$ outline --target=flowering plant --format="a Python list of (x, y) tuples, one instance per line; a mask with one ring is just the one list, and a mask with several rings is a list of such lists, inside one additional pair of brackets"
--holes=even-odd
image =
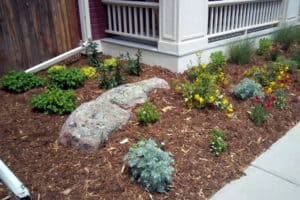
[(276, 44), (272, 44), (269, 48), (271, 59), (272, 61), (276, 61), (277, 57), (280, 55), (281, 51), (281, 45), (278, 43), (274, 43)]

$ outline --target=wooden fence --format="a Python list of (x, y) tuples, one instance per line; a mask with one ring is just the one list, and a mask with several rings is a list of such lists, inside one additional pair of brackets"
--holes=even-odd
[(0, 0), (0, 75), (12, 69), (25, 69), (44, 61), (66, 51), (78, 46), (80, 39), (80, 27), (77, 0), (32, 0), (28, 1), (20, 0)]

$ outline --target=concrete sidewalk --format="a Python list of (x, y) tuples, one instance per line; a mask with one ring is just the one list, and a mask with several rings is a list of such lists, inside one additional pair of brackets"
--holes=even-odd
[(233, 181), (226, 185), (220, 190), (212, 196), (211, 200), (300, 200), (300, 122), (294, 127), (288, 133), (271, 146), (271, 148), (254, 160), (245, 171), (246, 175), (237, 180)]

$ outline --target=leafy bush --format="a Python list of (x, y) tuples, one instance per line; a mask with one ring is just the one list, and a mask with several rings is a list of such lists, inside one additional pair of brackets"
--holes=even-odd
[(285, 65), (284, 63), (278, 62), (274, 62), (268, 64), (261, 67), (253, 66), (250, 70), (246, 71), (245, 71), (244, 75), (255, 81), (264, 87), (271, 87), (272, 89), (276, 89), (285, 87), (285, 83), (291, 84), (292, 82), (291, 78), (285, 73), (289, 70), (289, 66)]
[(280, 44), (278, 43), (274, 43), (276, 44), (272, 44), (270, 47), (270, 56), (272, 61), (276, 61), (277, 59), (280, 55), (282, 53)]
[(279, 56), (276, 60), (277, 63), (281, 63), (284, 66), (289, 66), (290, 69), (295, 69), (299, 68), (300, 70), (300, 59), (298, 63), (296, 60), (292, 59), (288, 58), (290, 59), (287, 59), (283, 56)]
[(210, 145), (210, 147), (212, 151), (215, 155), (219, 155), (222, 152), (226, 150), (228, 145), (227, 144), (225, 140), (225, 133), (221, 130), (214, 128), (213, 128), (211, 132)]
[(255, 96), (259, 96), (258, 97), (263, 99), (264, 98), (264, 94), (265, 93), (261, 92), (261, 85), (258, 83), (257, 83), (254, 81), (247, 78), (243, 78), (245, 79), (241, 80), (239, 84), (235, 86), (234, 85), (233, 91), (234, 95), (238, 98), (242, 99), (243, 100), (247, 99), (252, 98)]
[(266, 120), (269, 114), (268, 110), (260, 103), (255, 103), (253, 107), (252, 108), (251, 115), (250, 113), (250, 118), (255, 124), (256, 125), (262, 125)]
[(238, 64), (245, 64), (249, 63), (255, 51), (253, 42), (249, 40), (244, 40), (229, 47), (229, 61)]
[(125, 68), (127, 73), (130, 75), (132, 75), (139, 76), (142, 72), (140, 60), (141, 60), (141, 52), (139, 49), (135, 56), (135, 58), (131, 58), (128, 52), (127, 53), (125, 58), (126, 60)]
[(52, 70), (48, 70), (48, 75), (50, 82), (50, 87), (55, 87), (63, 89), (74, 89), (79, 87), (83, 85), (86, 78), (86, 77), (82, 70), (78, 68), (64, 68), (66, 69)]
[(25, 92), (31, 89), (39, 86), (43, 86), (45, 84), (45, 80), (42, 78), (32, 73), (26, 73), (23, 71), (11, 71), (4, 75), (0, 81), (0, 88), (2, 88), (4, 90), (15, 93), (20, 93)]
[(170, 153), (164, 151), (160, 149), (156, 143), (152, 140), (145, 141), (140, 141), (134, 146), (130, 147), (129, 151), (125, 157), (125, 161), (126, 161), (131, 170), (132, 176), (132, 180), (136, 180), (140, 183), (150, 192), (163, 192), (167, 191), (172, 180), (172, 174), (174, 169), (171, 165), (174, 161)]
[(54, 65), (50, 67), (47, 71), (47, 73), (50, 73), (57, 70), (62, 70), (66, 69), (66, 66), (60, 65)]
[(211, 62), (209, 64), (210, 72), (214, 74), (216, 74), (224, 69), (226, 63), (225, 58), (225, 57), (222, 51), (218, 51), (213, 53), (210, 55), (210, 58)]
[(270, 50), (270, 46), (272, 45), (272, 40), (268, 38), (263, 38), (259, 40), (259, 48), (257, 52), (258, 55), (266, 55), (268, 54)]
[(121, 84), (122, 84), (125, 79), (121, 74), (120, 63), (116, 58), (111, 58), (109, 59), (105, 59), (101, 65), (100, 68), (100, 72), (101, 72), (99, 76), (100, 86), (101, 88), (108, 89), (115, 87)]
[(275, 43), (279, 43), (281, 45), (281, 49), (285, 51), (288, 50), (292, 43), (296, 40), (295, 35), (295, 30), (294, 28), (290, 26), (291, 27), (284, 27), (273, 34), (273, 42)]
[(280, 89), (276, 90), (273, 94), (274, 101), (273, 102), (273, 107), (281, 109), (283, 109), (285, 105), (286, 97), (285, 91), (283, 89)]
[(160, 116), (158, 112), (156, 111), (156, 107), (148, 100), (147, 100), (144, 105), (140, 108), (139, 108), (137, 112), (138, 116), (138, 120), (140, 124), (144, 125), (148, 125), (149, 123), (153, 123), (159, 120)]
[(87, 79), (92, 79), (97, 77), (97, 72), (96, 68), (89, 66), (84, 67), (80, 68)]
[(70, 90), (65, 91), (60, 89), (53, 89), (49, 90), (46, 90), (45, 92), (35, 95), (34, 95), (29, 99), (29, 103), (33, 106), (33, 108), (41, 112), (48, 114), (52, 113), (63, 114), (72, 112), (75, 108), (76, 107), (75, 103), (76, 97), (74, 91)]
[(99, 67), (101, 64), (101, 59), (100, 54), (97, 50), (98, 44), (90, 40), (88, 43), (87, 52), (86, 51), (87, 55), (87, 59), (89, 64), (90, 65), (94, 67)]

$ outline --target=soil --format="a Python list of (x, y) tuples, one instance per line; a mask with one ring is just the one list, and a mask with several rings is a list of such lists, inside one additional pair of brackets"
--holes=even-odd
[[(189, 109), (184, 106), (182, 96), (174, 90), (174, 82), (186, 79), (185, 74), (177, 74), (156, 66), (149, 66), (143, 65), (143, 74), (139, 77), (126, 76), (126, 82), (133, 82), (156, 76), (164, 79), (172, 86), (170, 90), (155, 90), (149, 94), (149, 98), (157, 107), (161, 117), (159, 121), (146, 127), (139, 126), (135, 112), (136, 108), (132, 110), (132, 116), (128, 124), (114, 134), (103, 148), (94, 153), (90, 153), (77, 150), (69, 146), (63, 146), (57, 142), (59, 132), (64, 122), (68, 116), (48, 115), (34, 112), (27, 103), (28, 98), (33, 94), (40, 92), (42, 88), (32, 90), (22, 94), (12, 94), (0, 90), (0, 99), (1, 103), (0, 112), (0, 157), (28, 188), (33, 199), (51, 200), (56, 199), (96, 199), (207, 199), (227, 183), (242, 176), (244, 170), (254, 159), (268, 148), (300, 120), (300, 86), (290, 87), (287, 91), (287, 102), (284, 110), (272, 109), (271, 114), (266, 123), (261, 126), (255, 126), (249, 117), (251, 101), (241, 101), (234, 98), (232, 94), (232, 85), (237, 84), (243, 77), (243, 72), (254, 65), (261, 65), (267, 62), (267, 57), (255, 57), (250, 64), (241, 66), (230, 64), (226, 66), (225, 72), (231, 79), (231, 85), (221, 89), (235, 106), (234, 117), (230, 118), (225, 117), (224, 114), (213, 108), (206, 108), (201, 110)], [(129, 146), (137, 142), (140, 138), (151, 138), (157, 141), (166, 143), (164, 149), (171, 152), (175, 159), (173, 179), (170, 192), (161, 194), (157, 193), (150, 194), (138, 183), (130, 181), (130, 173), (124, 164), (124, 156), (128, 152)], [(214, 156), (209, 147), (210, 129), (218, 127), (225, 131), (229, 148), (219, 156)], [(76, 90), (77, 98), (77, 105), (96, 98), (105, 91), (98, 88), (98, 80), (87, 80), (84, 86)], [(7, 189), (0, 182), (0, 200), (10, 195)], [(73, 64), (78, 66), (87, 64), (84, 58)], [(126, 138), (130, 141), (124, 144), (119, 143)], [(46, 72), (40, 72), (41, 76)]]

